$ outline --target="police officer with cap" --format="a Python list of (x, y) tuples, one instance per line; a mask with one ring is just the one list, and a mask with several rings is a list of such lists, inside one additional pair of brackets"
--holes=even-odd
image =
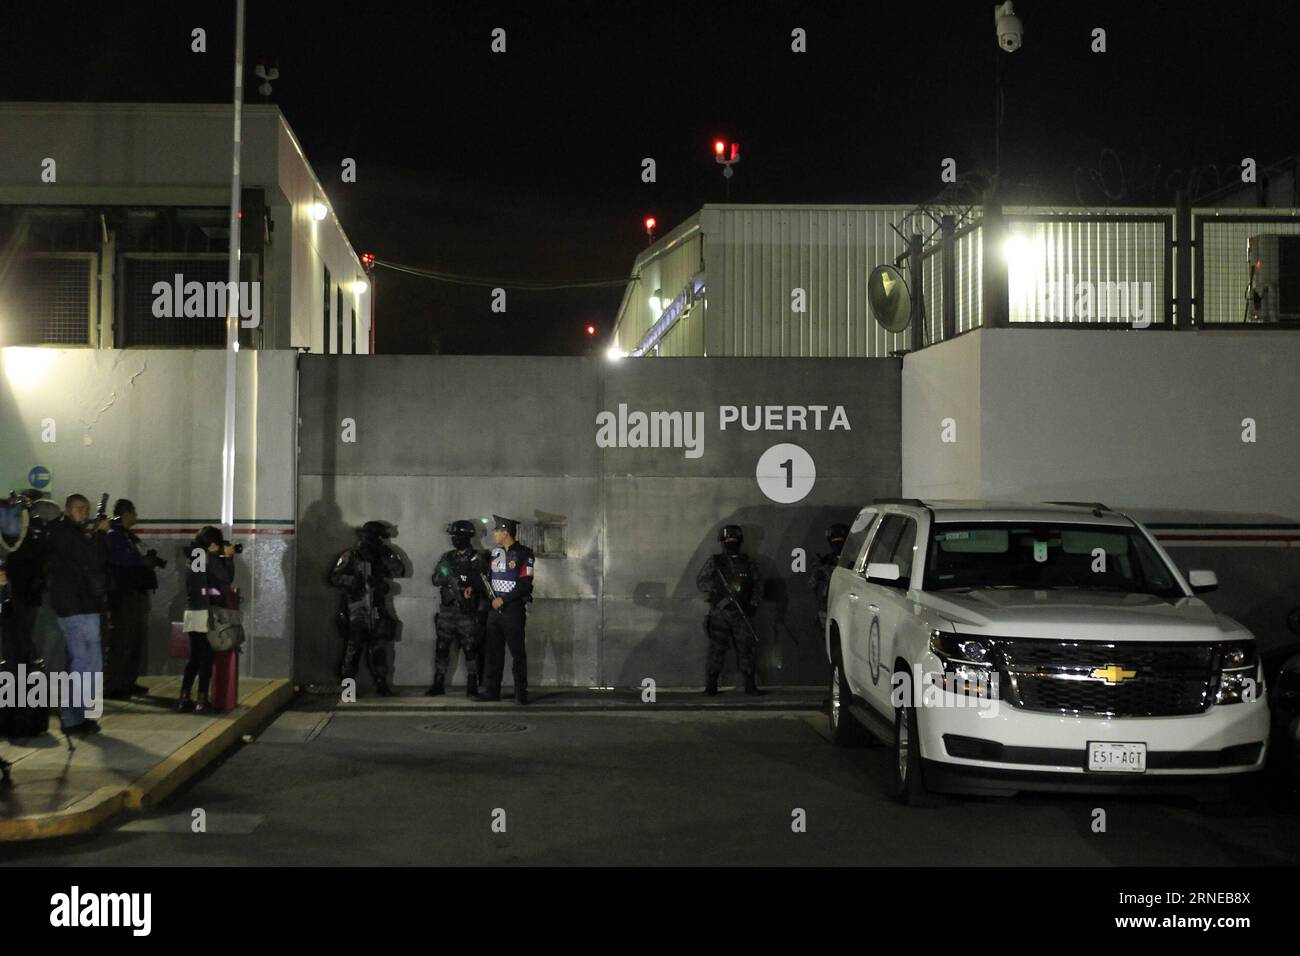
[(483, 679), (483, 688), (475, 700), (500, 700), (506, 646), (511, 652), (515, 695), (515, 701), (520, 704), (527, 704), (527, 661), (525, 643), (526, 604), (532, 600), (534, 573), (534, 553), (514, 538), (519, 524), (516, 520), (493, 515), (496, 547), (492, 550), (490, 562), (491, 604), (486, 627), (486, 672)]
[(841, 523), (834, 523), (829, 526), (826, 532), (826, 538), (831, 550), (829, 554), (820, 556), (818, 562), (808, 580), (808, 586), (815, 592), (817, 604), (817, 620), (819, 631), (824, 631), (830, 579), (834, 569), (838, 563), (843, 546), (849, 532), (848, 525)]
[(397, 621), (388, 608), (386, 600), (392, 578), (405, 576), (404, 561), (385, 543), (393, 531), (386, 522), (372, 520), (365, 523), (359, 531), (360, 541), (340, 555), (329, 575), (329, 583), (342, 592), (338, 621), (345, 643), (341, 672), (345, 679), (357, 677), (362, 649), (366, 652), (367, 666), (380, 696), (393, 696), (389, 683), (388, 651), (396, 637)]
[(490, 568), (486, 554), (470, 546), (476, 530), (474, 523), (468, 520), (459, 520), (446, 525), (446, 531), (451, 537), (453, 549), (442, 554), (433, 572), (433, 584), (440, 590), (441, 606), (435, 617), (436, 642), (433, 684), (427, 692), (428, 697), (445, 693), (445, 679), (450, 661), (450, 649), (453, 641), (458, 643), (465, 656), (467, 674), (466, 693), (472, 697), (477, 694), (479, 677), (479, 646), (482, 639), (491, 598), (483, 581)]
[(711, 606), (705, 622), (709, 642), (705, 693), (711, 696), (718, 694), (718, 683), (728, 645), (735, 646), (738, 666), (745, 680), (745, 693), (752, 695), (760, 694), (756, 681), (757, 651), (757, 637), (751, 621), (761, 599), (762, 582), (755, 562), (741, 551), (743, 532), (738, 525), (725, 525), (718, 534), (723, 546), (723, 551), (708, 558), (697, 577), (697, 588), (709, 595)]

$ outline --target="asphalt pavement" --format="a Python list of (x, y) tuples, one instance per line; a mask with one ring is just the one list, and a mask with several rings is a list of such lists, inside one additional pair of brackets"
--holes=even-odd
[[(845, 751), (829, 744), (816, 696), (763, 698), (758, 706), (734, 691), (709, 709), (694, 709), (694, 694), (642, 704), (631, 693), (615, 706), (593, 707), (539, 697), (535, 705), (470, 705), (454, 695), (431, 703), (412, 688), (402, 697), (343, 705), (304, 695), (250, 743), (242, 744), (147, 815), (91, 836), (0, 848), (5, 862), (62, 865), (488, 865), (492, 864), (925, 865), (1274, 865), (1300, 861), (1300, 803), (1281, 788), (1266, 784), (1230, 803), (1200, 803), (1180, 798), (1023, 795), (1012, 798), (947, 798), (939, 808), (906, 809), (887, 796), (889, 753), (884, 747)], [(1105, 832), (1095, 831), (1096, 809), (1105, 810)]]

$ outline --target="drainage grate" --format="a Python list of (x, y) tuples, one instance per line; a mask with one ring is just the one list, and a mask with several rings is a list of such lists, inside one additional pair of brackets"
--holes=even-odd
[(423, 725), (418, 729), (427, 733), (472, 734), (493, 734), (525, 732), (530, 729), (528, 725), (509, 721), (472, 718), (448, 718)]

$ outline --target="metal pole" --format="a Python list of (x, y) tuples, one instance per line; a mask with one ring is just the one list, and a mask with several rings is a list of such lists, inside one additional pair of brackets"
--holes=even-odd
[(233, 129), (228, 288), (226, 326), (227, 330), (221, 521), (228, 540), (233, 536), (236, 417), (237, 357), (240, 315), (238, 291), (240, 275), (240, 240), (242, 101), (243, 56), (245, 13), (245, 0), (237, 0), (233, 106)]
[(918, 233), (911, 233), (909, 241), (909, 270), (912, 283), (911, 296), (911, 330), (909, 347), (910, 351), (916, 351), (924, 347), (925, 341), (924, 331), (925, 309), (923, 294), (924, 285), (923, 276), (923, 253), (924, 243), (923, 236)]
[(1176, 196), (1173, 240), (1175, 249), (1175, 310), (1171, 320), (1172, 327), (1180, 329), (1193, 328), (1192, 307), (1192, 286), (1194, 246), (1192, 235), (1192, 218), (1190, 198), (1185, 190), (1178, 190)]
[(955, 217), (949, 213), (941, 217), (942, 314), (942, 338), (946, 340), (956, 335), (956, 280)]

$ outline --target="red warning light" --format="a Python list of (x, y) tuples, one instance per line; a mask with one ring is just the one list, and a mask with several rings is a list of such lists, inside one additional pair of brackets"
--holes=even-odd
[(715, 155), (720, 157), (724, 155), (726, 150), (726, 143), (721, 140), (717, 140), (714, 144)]
[(595, 335), (596, 331), (596, 326), (589, 324), (586, 327), (586, 333), (590, 336)]

